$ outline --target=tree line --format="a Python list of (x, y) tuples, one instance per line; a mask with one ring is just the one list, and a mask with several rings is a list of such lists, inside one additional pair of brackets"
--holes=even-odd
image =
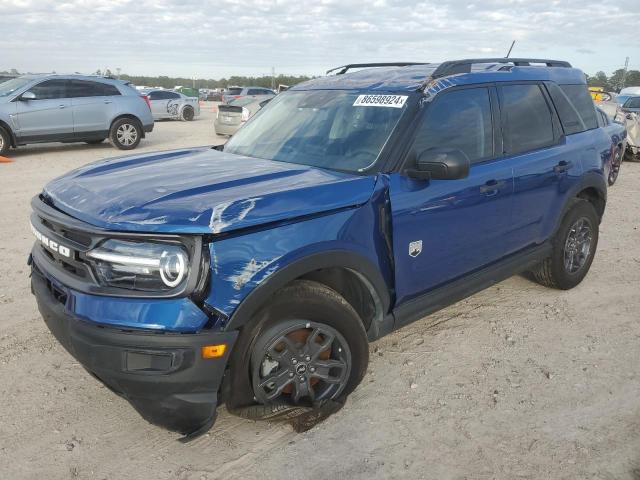
[[(213, 89), (216, 88), (225, 88), (231, 86), (255, 86), (269, 88), (273, 87), (277, 88), (281, 84), (291, 86), (313, 78), (305, 75), (295, 76), (291, 75), (265, 76), (256, 77), (250, 76), (232, 76), (228, 78), (216, 79), (197, 79), (182, 77), (156, 76), (141, 76), (122, 74), (118, 78), (131, 82), (136, 85), (141, 85), (153, 87), (161, 87), (169, 89), (179, 86), (184, 86), (198, 89), (203, 88)], [(94, 74), (109, 76), (116, 76), (108, 69), (104, 72), (97, 70)]]
[(599, 87), (603, 87), (604, 91), (611, 92), (619, 92), (623, 87), (640, 86), (640, 70), (630, 70), (624, 75), (624, 69), (617, 69), (611, 76), (607, 76), (605, 72), (599, 71), (593, 76), (587, 76), (587, 81), (589, 86)]

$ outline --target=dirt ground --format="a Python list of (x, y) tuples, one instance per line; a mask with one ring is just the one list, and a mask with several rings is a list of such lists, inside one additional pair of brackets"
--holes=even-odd
[[(30, 198), (50, 179), (87, 162), (120, 154), (110, 146), (64, 145), (27, 146), (11, 153), (14, 163), (0, 165), (0, 393), (0, 479), (172, 479), (183, 480), (277, 478), (332, 479), (410, 478), (439, 479), (640, 479), (640, 164), (624, 163), (618, 183), (610, 191), (597, 254), (589, 275), (577, 289), (565, 292), (546, 289), (517, 276), (401, 330), (371, 345), (371, 361), (368, 375), (340, 412), (306, 433), (296, 435), (288, 426), (246, 421), (221, 410), (215, 430), (187, 445), (177, 442), (179, 436), (149, 425), (124, 401), (96, 382), (54, 341), (39, 316), (30, 291), (26, 258), (33, 242), (28, 223)], [(216, 143), (210, 105), (202, 117), (193, 123), (159, 122), (137, 152)]]

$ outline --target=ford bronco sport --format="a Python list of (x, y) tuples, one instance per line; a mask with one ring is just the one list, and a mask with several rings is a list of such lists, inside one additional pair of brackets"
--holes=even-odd
[(594, 259), (607, 191), (607, 175), (613, 149), (610, 136), (599, 126), (583, 73), (562, 61), (523, 59), (481, 59), (428, 64), (360, 64), (341, 67), (337, 73), (303, 83), (276, 97), (223, 147), (183, 149), (108, 160), (85, 166), (50, 182), (32, 202), (31, 222), (36, 239), (30, 258), (33, 291), (45, 322), (63, 346), (93, 375), (127, 400), (150, 422), (194, 437), (212, 427), (218, 404), (225, 403), (232, 412), (256, 416), (287, 411), (314, 412), (343, 401), (363, 379), (368, 363), (368, 342), (517, 273), (530, 271), (534, 279), (550, 288), (569, 289), (581, 283)]

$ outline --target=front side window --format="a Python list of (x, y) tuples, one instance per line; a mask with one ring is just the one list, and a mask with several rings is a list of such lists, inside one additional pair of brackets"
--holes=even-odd
[(494, 153), (492, 119), (489, 92), (487, 88), (474, 88), (448, 92), (437, 98), (426, 110), (426, 116), (418, 130), (413, 149), (418, 154), (427, 149), (440, 147), (460, 150), (465, 153), (471, 162), (475, 162), (492, 157)]
[(364, 170), (375, 162), (406, 108), (407, 95), (380, 94), (370, 95), (350, 91), (324, 90), (308, 91), (290, 91), (277, 96), (233, 136), (225, 146), (224, 151), (240, 155), (344, 171), (356, 172)]
[(68, 80), (56, 79), (48, 80), (41, 83), (30, 88), (29, 91), (35, 94), (37, 100), (55, 99), (68, 98), (67, 89), (68, 91)]
[(552, 145), (555, 140), (553, 125), (552, 114), (540, 87), (535, 84), (509, 85), (501, 87), (502, 94), (501, 107), (503, 114), (503, 128), (505, 153), (513, 154), (525, 152)]

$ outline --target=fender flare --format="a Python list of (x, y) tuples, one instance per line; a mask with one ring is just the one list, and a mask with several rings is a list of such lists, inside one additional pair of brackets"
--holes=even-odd
[(594, 188), (603, 201), (606, 206), (607, 198), (607, 184), (603, 175), (590, 170), (589, 172), (584, 173), (579, 183), (572, 188), (563, 207), (561, 215), (558, 218), (554, 227), (553, 232), (554, 237), (561, 224), (564, 217), (573, 204), (573, 200), (577, 197), (579, 193), (588, 188)]
[(363, 277), (371, 286), (381, 305), (383, 315), (389, 311), (390, 305), (389, 288), (378, 268), (369, 260), (362, 256), (351, 251), (337, 250), (330, 250), (312, 254), (292, 262), (271, 275), (266, 281), (251, 291), (247, 297), (243, 300), (231, 316), (224, 330), (237, 330), (246, 324), (257, 310), (277, 291), (292, 281), (308, 273), (325, 268), (346, 268)]

